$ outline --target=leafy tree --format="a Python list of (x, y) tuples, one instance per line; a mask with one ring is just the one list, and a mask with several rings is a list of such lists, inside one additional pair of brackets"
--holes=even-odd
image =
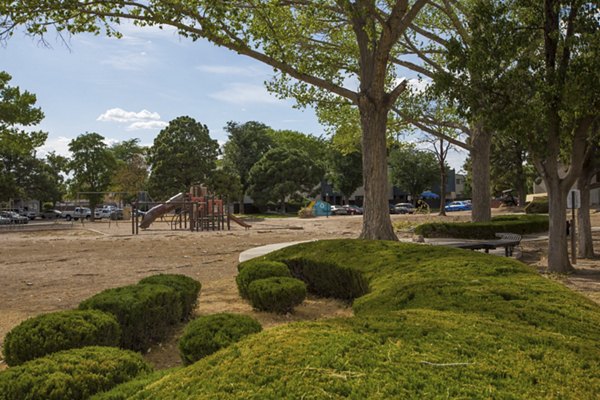
[(438, 163), (434, 154), (429, 151), (417, 150), (414, 145), (402, 145), (394, 147), (390, 153), (389, 161), (391, 173), (392, 183), (402, 189), (408, 192), (414, 200), (418, 199), (423, 191), (429, 188), (438, 181), (439, 175)]
[[(78, 192), (100, 192), (107, 191), (116, 167), (116, 161), (113, 154), (105, 143), (105, 138), (97, 133), (86, 133), (72, 140), (69, 144), (69, 149), (72, 154), (72, 157), (69, 163), (69, 167), (73, 174), (70, 184), (71, 192), (74, 194)], [(90, 201), (90, 207), (94, 210), (96, 205), (102, 201), (103, 196), (99, 194), (84, 194)]]
[[(362, 133), (363, 167), (365, 179), (365, 211), (361, 239), (396, 239), (387, 208), (387, 141), (388, 115), (397, 98), (407, 87), (407, 80), (396, 80), (396, 61), (405, 53), (398, 43), (420, 11), (431, 0), (349, 1), (323, 1), (319, 0), (259, 2), (247, 0), (232, 2), (218, 2), (207, 0), (169, 2), (137, 0), (128, 1), (110, 0), (99, 2), (48, 0), (0, 1), (0, 14), (6, 16), (0, 28), (3, 37), (8, 37), (18, 25), (24, 24), (29, 33), (43, 35), (50, 26), (73, 33), (106, 31), (108, 35), (117, 34), (114, 27), (127, 18), (133, 20), (139, 25), (169, 25), (175, 27), (182, 36), (195, 40), (205, 38), (216, 44), (253, 58), (274, 68), (279, 73), (268, 87), (282, 96), (295, 98), (300, 106), (314, 103), (317, 107), (342, 101), (358, 111)], [(344, 84), (353, 80), (359, 83), (357, 88), (348, 88)]]
[(230, 170), (222, 168), (218, 168), (213, 173), (208, 182), (208, 186), (211, 192), (212, 193), (230, 201), (233, 199), (238, 199), (242, 191), (242, 187), (239, 176), (234, 172)]
[(600, 114), (600, 44), (600, 27), (598, 23), (598, 4), (579, 0), (570, 1), (548, 0), (541, 2), (511, 2), (480, 0), (475, 5), (470, 24), (477, 33), (471, 37), (471, 47), (477, 50), (466, 54), (458, 53), (455, 58), (455, 72), (465, 71), (465, 63), (476, 66), (476, 71), (483, 76), (493, 76), (499, 68), (503, 68), (506, 79), (492, 89), (503, 108), (495, 113), (489, 113), (486, 123), (505, 134), (512, 133), (503, 129), (507, 124), (515, 128), (512, 134), (520, 136), (525, 142), (532, 161), (545, 183), (548, 193), (550, 217), (548, 263), (549, 271), (563, 273), (573, 270), (569, 260), (564, 222), (566, 218), (566, 195), (581, 174), (586, 155), (591, 149), (592, 126)]
[(323, 169), (308, 156), (305, 151), (284, 147), (278, 147), (268, 151), (252, 168), (249, 175), (249, 185), (248, 193), (257, 204), (266, 206), (269, 202), (280, 203), (281, 211), (285, 214), (285, 200), (290, 196), (300, 193), (308, 193), (318, 184), (324, 173)]
[(223, 155), (225, 168), (230, 171), (237, 173), (241, 184), (240, 199), (240, 213), (244, 213), (243, 202), (243, 196), (247, 193), (249, 186), (249, 172), (251, 169), (273, 145), (273, 140), (269, 132), (270, 128), (262, 123), (251, 121), (241, 124), (232, 121), (227, 123), (225, 129), (228, 133), (228, 140), (224, 146)]
[(40, 108), (35, 108), (36, 96), (26, 91), (22, 92), (19, 88), (8, 86), (11, 77), (8, 73), (0, 71), (0, 201), (6, 201), (12, 198), (23, 197), (30, 197), (34, 193), (29, 193), (24, 180), (28, 175), (29, 169), (35, 162), (35, 149), (43, 144), (47, 138), (47, 134), (43, 132), (28, 132), (20, 128), (36, 125), (42, 120), (44, 116)]
[(362, 166), (362, 155), (360, 151), (356, 150), (347, 154), (333, 146), (330, 146), (329, 167), (329, 171), (327, 175), (333, 185), (334, 188), (338, 190), (347, 198), (353, 194), (363, 183)]
[(215, 167), (219, 149), (218, 142), (210, 137), (208, 127), (187, 116), (182, 116), (171, 121), (167, 127), (160, 131), (149, 151), (149, 162), (151, 169), (151, 174), (149, 180), (149, 188), (153, 197), (165, 199), (179, 192), (187, 192), (193, 184), (206, 183)]
[(136, 198), (138, 192), (145, 190), (147, 184), (148, 174), (148, 167), (145, 155), (146, 149), (139, 145), (139, 139), (135, 138), (114, 144), (111, 149), (117, 161), (117, 168), (111, 184), (111, 191), (128, 193), (130, 195), (123, 197), (130, 201)]

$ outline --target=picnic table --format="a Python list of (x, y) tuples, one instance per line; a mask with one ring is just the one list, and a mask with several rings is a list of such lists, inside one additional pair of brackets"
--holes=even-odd
[(487, 254), (491, 250), (504, 247), (505, 251), (505, 256), (509, 257), (513, 255), (514, 248), (520, 244), (521, 239), (521, 235), (513, 233), (497, 233), (496, 236), (499, 239), (491, 240), (465, 241), (466, 242), (449, 243), (448, 246), (465, 249), (476, 250), (484, 250)]

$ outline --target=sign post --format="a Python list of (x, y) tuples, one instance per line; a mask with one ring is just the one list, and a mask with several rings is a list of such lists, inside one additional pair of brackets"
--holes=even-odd
[(567, 199), (567, 208), (572, 210), (572, 218), (570, 222), (571, 248), (571, 254), (572, 264), (577, 264), (576, 253), (576, 224), (575, 209), (579, 209), (581, 204), (580, 191), (576, 189), (572, 189), (569, 193)]

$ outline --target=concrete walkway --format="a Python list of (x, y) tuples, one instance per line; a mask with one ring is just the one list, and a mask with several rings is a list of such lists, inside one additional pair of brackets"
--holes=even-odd
[(248, 260), (259, 257), (282, 248), (302, 243), (314, 241), (315, 240), (307, 240), (305, 241), (300, 241), (280, 243), (272, 244), (249, 249), (240, 253), (239, 258), (239, 262), (247, 261)]

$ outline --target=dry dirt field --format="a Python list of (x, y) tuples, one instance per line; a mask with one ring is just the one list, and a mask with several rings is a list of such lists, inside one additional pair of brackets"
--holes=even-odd
[[(257, 318), (265, 328), (292, 321), (351, 315), (349, 305), (335, 300), (310, 297), (293, 314), (283, 315), (256, 312), (238, 296), (234, 278), (237, 273), (237, 260), (241, 251), (268, 244), (304, 240), (342, 238), (356, 238), (360, 232), (362, 220), (360, 216), (338, 216), (328, 218), (306, 219), (290, 218), (254, 220), (249, 231), (233, 223), (231, 231), (205, 232), (171, 231), (166, 222), (157, 222), (137, 236), (131, 236), (131, 225), (125, 222), (111, 223), (105, 221), (73, 225), (73, 229), (54, 231), (27, 231), (0, 233), (0, 348), (5, 334), (23, 320), (42, 313), (75, 308), (83, 300), (105, 289), (135, 283), (145, 276), (161, 273), (185, 274), (201, 282), (202, 288), (195, 315), (203, 315), (221, 312), (245, 313)], [(560, 279), (575, 290), (582, 291), (600, 304), (600, 260), (583, 260), (578, 263), (579, 273)], [(170, 339), (153, 347), (145, 357), (159, 369), (180, 363), (176, 343), (183, 328), (178, 326)], [(543, 268), (546, 240), (522, 243), (523, 261)], [(393, 215), (393, 221), (415, 221), (438, 218), (431, 216)], [(468, 220), (468, 213), (452, 213), (448, 220)], [(594, 213), (592, 226), (600, 226), (600, 213)], [(600, 250), (600, 231), (594, 245)], [(0, 355), (0, 370), (6, 367)], [(410, 233), (399, 233), (405, 238), (410, 238)]]

